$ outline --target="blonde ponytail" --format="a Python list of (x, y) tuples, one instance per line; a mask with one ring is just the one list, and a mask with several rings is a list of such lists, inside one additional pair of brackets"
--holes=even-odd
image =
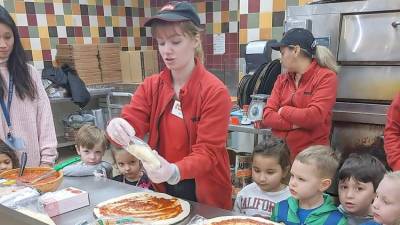
[(336, 74), (339, 70), (339, 67), (336, 62), (336, 59), (328, 48), (324, 46), (317, 45), (316, 48), (316, 50), (315, 57), (318, 63), (321, 67), (325, 67), (335, 72)]
[(195, 57), (196, 57), (201, 61), (199, 62), (204, 63), (204, 53), (201, 40), (200, 39), (199, 44), (196, 48), (195, 51)]

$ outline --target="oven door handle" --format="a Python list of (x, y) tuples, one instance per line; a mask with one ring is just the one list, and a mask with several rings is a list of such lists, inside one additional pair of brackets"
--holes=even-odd
[(395, 28), (396, 28), (400, 25), (400, 21), (394, 21), (394, 23), (393, 21), (391, 25)]

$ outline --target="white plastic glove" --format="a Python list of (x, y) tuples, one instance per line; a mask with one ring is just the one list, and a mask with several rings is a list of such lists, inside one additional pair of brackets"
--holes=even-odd
[(153, 150), (160, 162), (160, 168), (153, 168), (151, 164), (149, 164), (144, 161), (142, 161), (143, 166), (146, 171), (147, 176), (149, 177), (152, 182), (157, 183), (161, 183), (166, 182), (172, 185), (173, 185), (177, 184), (180, 180), (180, 175), (179, 170), (176, 164), (170, 163), (162, 157), (158, 155), (157, 151)]
[(122, 146), (127, 146), (135, 135), (136, 134), (135, 130), (125, 119), (121, 118), (113, 118), (109, 123), (106, 129), (107, 135), (116, 143)]

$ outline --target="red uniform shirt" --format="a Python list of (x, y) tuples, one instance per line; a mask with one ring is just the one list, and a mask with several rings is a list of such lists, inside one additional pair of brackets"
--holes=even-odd
[[(291, 157), (293, 160), (299, 152), (312, 145), (329, 145), (330, 141), (330, 135), (332, 114), (332, 110), (336, 100), (337, 78), (334, 72), (326, 68), (319, 66), (315, 60), (313, 60), (306, 72), (302, 75), (297, 88), (295, 85), (294, 78), (294, 74), (285, 73), (280, 75), (275, 83), (270, 97), (264, 109), (263, 122), (263, 126), (272, 128), (274, 135), (286, 140), (288, 146), (291, 151)], [(282, 107), (280, 115), (277, 111)], [(294, 130), (294, 125), (300, 126)]]
[(172, 100), (167, 107), (165, 112), (161, 118), (159, 132), (161, 137), (165, 137), (160, 139), (158, 151), (160, 155), (164, 156), (166, 160), (172, 163), (177, 162), (181, 160), (190, 153), (189, 138), (184, 121), (184, 120), (173, 114), (172, 113), (172, 108), (174, 104), (175, 100)]
[[(188, 135), (181, 136), (183, 131), (171, 131), (177, 140), (184, 139), (189, 143), (189, 154), (182, 159), (176, 162), (182, 179), (195, 179), (196, 189), (196, 197), (199, 202), (227, 209), (232, 208), (231, 197), (232, 191), (230, 177), (229, 159), (226, 147), (227, 134), (230, 112), (232, 106), (227, 88), (218, 78), (206, 70), (200, 62), (196, 59), (196, 65), (189, 80), (180, 92), (180, 98), (184, 124)], [(149, 144), (153, 149), (160, 150), (160, 139), (166, 139), (165, 132), (160, 132), (160, 126), (169, 127), (169, 121), (165, 122), (163, 116), (170, 112), (168, 108), (175, 95), (172, 85), (171, 71), (165, 68), (161, 73), (147, 78), (138, 88), (129, 104), (123, 108), (121, 116), (135, 128), (137, 137), (142, 137), (149, 132)], [(175, 158), (175, 156), (169, 156), (169, 144), (164, 141), (165, 147), (165, 158)], [(160, 123), (168, 123), (163, 125)]]
[(397, 94), (394, 99), (388, 110), (387, 116), (387, 120), (384, 132), (384, 146), (386, 154), (387, 161), (392, 170), (395, 171), (400, 170), (400, 94)]

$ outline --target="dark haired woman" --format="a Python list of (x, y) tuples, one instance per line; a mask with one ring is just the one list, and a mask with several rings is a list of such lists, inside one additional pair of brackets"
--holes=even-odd
[(57, 143), (50, 103), (41, 81), (40, 75), (33, 66), (28, 65), (25, 55), (15, 23), (10, 15), (4, 8), (0, 6), (0, 87), (1, 119), (0, 138), (6, 141), (9, 146), (26, 151), (28, 155), (27, 166), (52, 166), (57, 158)]

